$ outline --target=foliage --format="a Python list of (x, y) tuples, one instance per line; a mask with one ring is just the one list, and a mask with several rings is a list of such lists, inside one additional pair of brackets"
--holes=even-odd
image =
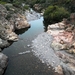
[(9, 13), (6, 17), (7, 20), (9, 20), (11, 16)]
[(46, 8), (51, 5), (56, 5), (64, 7), (70, 12), (75, 12), (74, 8), (75, 10), (75, 0), (4, 0), (0, 0), (2, 4), (2, 1), (4, 2), (8, 2), (12, 3), (17, 6), (22, 5), (20, 4), (24, 3), (28, 4), (33, 7), (35, 3), (36, 4), (40, 4), (44, 7), (42, 8)]
[(13, 0), (0, 0), (0, 1), (7, 2), (13, 2)]
[[(24, 10), (30, 8), (26, 5), (23, 8), (22, 3), (29, 4), (32, 8), (35, 4), (38, 4), (41, 5), (41, 10), (40, 10), (41, 11), (42, 9), (46, 9), (45, 14), (44, 14), (44, 18), (46, 21), (48, 21), (48, 22), (53, 22), (53, 21), (57, 22), (57, 21), (60, 21), (63, 17), (68, 17), (69, 13), (74, 13), (75, 11), (74, 9), (75, 9), (75, 0), (0, 0), (0, 4), (4, 4), (8, 2), (13, 4), (13, 6), (17, 7)], [(7, 7), (8, 10), (10, 9)], [(50, 7), (49, 6), (50, 6)], [(48, 8), (47, 7), (48, 7)], [(47, 9), (46, 8), (47, 8)]]
[(26, 4), (23, 8), (23, 10), (28, 9), (29, 9), (29, 6), (27, 5)]
[(49, 6), (46, 10), (44, 14), (44, 20), (47, 22), (52, 23), (60, 21), (64, 18), (70, 17), (69, 16), (69, 12), (63, 7), (53, 6)]
[(0, 1), (0, 4), (4, 4), (2, 5), (6, 4), (6, 2)]

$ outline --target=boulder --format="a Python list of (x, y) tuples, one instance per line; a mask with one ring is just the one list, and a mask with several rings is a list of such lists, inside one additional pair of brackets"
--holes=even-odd
[(51, 47), (55, 50), (64, 50), (69, 48), (67, 44), (62, 44), (58, 42), (54, 41), (53, 41), (51, 45)]
[(6, 40), (0, 39), (1, 40), (0, 47), (0, 48), (4, 48), (9, 46), (10, 44), (11, 43)]
[(8, 63), (8, 57), (2, 53), (0, 53), (0, 75), (2, 75), (3, 74), (6, 67)]
[(18, 29), (16, 30), (26, 28), (30, 27), (30, 26), (25, 17), (19, 14), (18, 14), (16, 19), (15, 17), (15, 23), (14, 21), (15, 25), (14, 23), (15, 29)]

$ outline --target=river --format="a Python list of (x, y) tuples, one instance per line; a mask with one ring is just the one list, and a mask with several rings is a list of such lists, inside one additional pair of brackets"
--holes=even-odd
[(32, 21), (29, 21), (29, 22), (31, 26), (29, 29), (23, 29), (16, 32), (19, 36), (19, 41), (15, 42), (10, 46), (9, 47), (4, 49), (3, 51), (4, 55), (5, 53), (9, 58), (8, 66), (4, 74), (5, 75), (59, 75), (53, 71), (51, 67), (47, 66), (47, 64), (42, 62), (33, 52), (32, 49), (32, 42), (37, 36), (45, 31), (45, 28), (43, 22), (43, 17), (41, 16), (40, 18)]

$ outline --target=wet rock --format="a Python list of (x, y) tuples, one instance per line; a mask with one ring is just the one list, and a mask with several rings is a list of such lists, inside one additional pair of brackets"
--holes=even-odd
[(1, 39), (0, 48), (4, 48), (9, 46), (11, 44), (6, 40)]
[(6, 68), (8, 60), (8, 57), (2, 53), (0, 53), (0, 75), (2, 75), (4, 71), (5, 67)]

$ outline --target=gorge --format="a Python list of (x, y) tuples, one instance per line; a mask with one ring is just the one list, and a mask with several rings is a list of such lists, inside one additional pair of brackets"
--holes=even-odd
[[(63, 27), (65, 27), (63, 25), (65, 25), (65, 23), (63, 21), (55, 24), (53, 24), (48, 26), (48, 31), (47, 32), (43, 32), (46, 31), (45, 29), (47, 28), (44, 26), (44, 24), (43, 24), (43, 16), (40, 15), (40, 13), (38, 13), (32, 10), (32, 13), (30, 14), (29, 11), (27, 11), (26, 16), (28, 12), (28, 16), (27, 17), (29, 17), (29, 19), (27, 18), (27, 20), (26, 19), (24, 15), (22, 16), (22, 15), (18, 14), (15, 15), (14, 13), (12, 18), (8, 19), (11, 23), (8, 22), (7, 20), (3, 18), (2, 16), (1, 21), (3, 21), (2, 24), (4, 24), (4, 25), (1, 26), (3, 27), (4, 30), (5, 30), (4, 28), (6, 28), (7, 31), (1, 33), (2, 36), (0, 37), (3, 38), (3, 40), (1, 39), (0, 42), (2, 44), (4, 42), (4, 44), (6, 44), (6, 45), (4, 45), (2, 47), (5, 46), (6, 47), (6, 45), (8, 46), (9, 45), (10, 45), (9, 43), (8, 45), (5, 42), (10, 42), (11, 43), (11, 41), (15, 40), (14, 41), (17, 41), (17, 42), (14, 42), (11, 44), (12, 45), (2, 51), (5, 55), (7, 55), (7, 56), (2, 56), (5, 57), (7, 61), (7, 56), (9, 57), (9, 62), (8, 62), (8, 66), (5, 72), (4, 75), (50, 75), (51, 74), (51, 75), (74, 75), (74, 73), (75, 71), (74, 70), (75, 70), (75, 68), (74, 68), (74, 62), (75, 62), (74, 60), (74, 56), (69, 54), (69, 53), (65, 53), (64, 49), (66, 46), (62, 47), (60, 44), (58, 44), (56, 42), (55, 43), (53, 43), (53, 38), (55, 38), (56, 41), (58, 41), (57, 38), (59, 38), (60, 37), (60, 35), (58, 36), (59, 31), (61, 33), (63, 31)], [(11, 27), (8, 25), (6, 26), (6, 27), (3, 27), (5, 24), (12, 24)], [(13, 27), (15, 27), (16, 30), (18, 30), (14, 33), (14, 30)], [(27, 29), (24, 29), (25, 27), (30, 27), (29, 29), (28, 28)], [(63, 44), (64, 42), (61, 40), (61, 44)], [(2, 34), (6, 32), (7, 33), (7, 35), (4, 34)], [(6, 16), (6, 14), (0, 14)], [(13, 25), (13, 23), (15, 24), (15, 26), (12, 26)], [(74, 26), (71, 27), (71, 26), (70, 27), (72, 28), (73, 27), (74, 30)], [(5, 24), (3, 22), (7, 22), (7, 23), (5, 23)], [(68, 30), (68, 26), (66, 30)], [(12, 35), (8, 35), (8, 33)], [(4, 10), (7, 10), (4, 8)], [(57, 34), (57, 37), (55, 36)], [(4, 38), (6, 36), (7, 38)], [(8, 39), (5, 41), (5, 39)], [(11, 30), (9, 29), (12, 28)], [(32, 26), (30, 27), (30, 25)], [(23, 28), (22, 30), (21, 28)], [(21, 30), (19, 30), (20, 28)], [(53, 31), (55, 31), (54, 33)], [(13, 35), (15, 36), (13, 37)], [(61, 35), (63, 37), (63, 35)], [(74, 52), (74, 50), (72, 50)], [(3, 68), (4, 69), (5, 66)], [(14, 22), (11, 22), (14, 21)], [(27, 21), (28, 20), (28, 22)], [(66, 34), (65, 35), (66, 36)], [(62, 49), (63, 48), (63, 50)]]

